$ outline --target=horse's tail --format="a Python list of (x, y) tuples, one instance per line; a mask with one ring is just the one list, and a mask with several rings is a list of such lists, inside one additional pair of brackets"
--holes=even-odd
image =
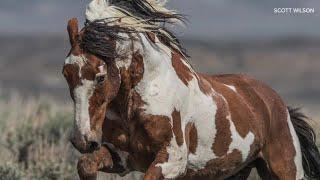
[(299, 108), (294, 108), (288, 107), (289, 112), (291, 120), (300, 142), (301, 147), (301, 151), (303, 159), (303, 168), (305, 172), (305, 176), (309, 178), (320, 180), (320, 154), (316, 144), (316, 136), (314, 131), (312, 128), (306, 121), (309, 118), (302, 113), (301, 113)]

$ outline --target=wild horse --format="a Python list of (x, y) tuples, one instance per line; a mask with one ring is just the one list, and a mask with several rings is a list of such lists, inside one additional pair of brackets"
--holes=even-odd
[(246, 75), (209, 75), (197, 73), (187, 61), (187, 56), (178, 40), (161, 24), (180, 21), (183, 17), (164, 8), (164, 4), (152, 0), (114, 1), (95, 0), (87, 7), (87, 23), (79, 33), (77, 19), (69, 20), (68, 30), (72, 48), (65, 62), (63, 73), (68, 83), (75, 110), (75, 124), (74, 133), (71, 141), (80, 152), (88, 154), (79, 161), (80, 177), (85, 178), (95, 178), (97, 170), (123, 175), (131, 171), (140, 171), (145, 173), (144, 179), (210, 179), (247, 178), (252, 167), (256, 167), (262, 179), (274, 179), (289, 180), (307, 177), (320, 179), (320, 155), (315, 143), (315, 136), (313, 130), (305, 121), (304, 116), (295, 109), (288, 109), (277, 93), (266, 85)]

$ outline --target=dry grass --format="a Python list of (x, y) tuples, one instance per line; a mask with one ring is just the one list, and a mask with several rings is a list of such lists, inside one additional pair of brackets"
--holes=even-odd
[[(79, 155), (70, 144), (68, 140), (69, 131), (72, 126), (72, 111), (71, 107), (59, 103), (51, 99), (45, 98), (31, 99), (22, 99), (19, 95), (13, 94), (9, 96), (4, 96), (0, 94), (0, 130), (1, 134), (0, 139), (0, 180), (4, 180), (9, 179), (13, 180), (36, 179), (46, 179), (50, 180), (63, 179), (77, 179), (76, 166), (76, 162)], [(123, 179), (141, 179), (141, 174), (131, 174), (124, 178), (120, 178), (114, 175), (99, 174), (99, 179), (106, 179), (110, 180)], [(250, 179), (257, 179), (257, 175), (253, 174)], [(312, 124), (320, 129), (319, 123)], [(317, 134), (320, 136), (320, 130)], [(314, 122), (320, 122), (315, 120)], [(320, 146), (319, 140), (318, 145)]]
[(71, 127), (72, 119), (71, 109), (60, 104), (54, 103), (47, 99), (42, 98), (38, 99), (23, 99), (16, 95), (11, 95), (8, 97), (1, 96), (0, 105), (0, 128), (1, 132), (0, 143), (1, 143), (0, 150), (1, 151), (0, 158), (1, 159), (0, 166), (1, 179), (74, 179), (75, 175), (75, 165), (78, 154), (73, 149), (67, 140), (69, 129)]
[[(0, 139), (0, 180), (20, 180), (39, 179), (43, 180), (78, 179), (76, 168), (77, 159), (80, 155), (72, 146), (68, 141), (69, 133), (72, 127), (73, 119), (72, 111), (71, 107), (67, 106), (49, 98), (38, 98), (22, 99), (18, 94), (13, 94), (6, 96), (0, 93), (0, 130), (1, 134)], [(140, 174), (131, 174), (124, 178), (114, 175), (108, 175), (100, 173), (99, 179), (115, 180), (120, 179), (140, 179)]]

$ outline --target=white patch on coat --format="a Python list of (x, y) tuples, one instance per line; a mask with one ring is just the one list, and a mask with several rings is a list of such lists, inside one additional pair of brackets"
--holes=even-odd
[(82, 135), (89, 135), (91, 130), (90, 125), (89, 106), (89, 101), (94, 91), (94, 81), (85, 80), (81, 80), (81, 85), (75, 88), (73, 93), (74, 93), (75, 102), (74, 106), (76, 107), (74, 108), (75, 114), (75, 127), (81, 134)]
[(231, 85), (223, 84), (226, 86), (230, 89), (237, 93), (236, 87)]
[(242, 138), (241, 136), (236, 129), (236, 128), (232, 120), (231, 119), (231, 115), (228, 115), (227, 118), (229, 120), (230, 124), (230, 128), (232, 141), (230, 145), (229, 146), (228, 153), (232, 153), (234, 150), (238, 150), (241, 152), (242, 158), (243, 163), (247, 158), (250, 152), (250, 147), (251, 145), (254, 141), (254, 134), (251, 132), (248, 133), (245, 138)]
[(290, 115), (288, 111), (287, 114), (287, 120), (290, 131), (290, 133), (292, 137), (293, 143), (295, 150), (295, 156), (294, 160), (296, 168), (296, 179), (299, 180), (304, 178), (304, 172), (302, 164), (302, 156), (300, 144), (298, 137), (291, 121)]
[(161, 167), (162, 173), (167, 179), (172, 179), (185, 173), (186, 171), (187, 162), (188, 152), (188, 148), (186, 147), (186, 143), (183, 143), (180, 147), (177, 143), (174, 133), (170, 143), (170, 144), (166, 149), (169, 156), (168, 158), (168, 162), (157, 164), (156, 167)]
[(143, 107), (146, 114), (159, 115), (170, 117), (174, 109), (180, 112), (181, 118), (182, 129), (184, 132), (185, 126), (189, 122), (193, 122), (198, 130), (198, 140), (197, 153), (194, 155), (187, 155), (187, 148), (184, 141), (183, 146), (177, 146), (175, 138), (172, 138), (171, 144), (167, 149), (169, 156), (168, 163), (158, 164), (156, 165), (163, 167), (163, 175), (167, 178), (174, 178), (185, 172), (187, 163), (189, 164), (197, 169), (205, 168), (206, 163), (216, 157), (211, 148), (215, 137), (216, 132), (214, 119), (217, 107), (211, 96), (208, 96), (201, 91), (199, 87), (197, 78), (195, 77), (189, 82), (187, 87), (180, 79), (172, 65), (171, 49), (160, 43), (155, 44), (151, 42), (142, 34), (141, 38), (143, 46), (144, 70), (144, 74), (142, 79), (135, 88), (135, 89), (140, 95), (142, 99), (147, 104)]
[(187, 116), (194, 124), (197, 130), (197, 135), (198, 139), (197, 146), (195, 154), (190, 154), (188, 160), (188, 168), (195, 170), (203, 169), (210, 160), (217, 158), (217, 156), (213, 153), (212, 149), (212, 145), (216, 136), (217, 131), (215, 121), (215, 117), (217, 110), (217, 105), (213, 100), (212, 95), (216, 94), (213, 90), (211, 95), (205, 95), (200, 89), (196, 78), (193, 78), (188, 85), (193, 89), (190, 94), (191, 100), (188, 110), (190, 115)]

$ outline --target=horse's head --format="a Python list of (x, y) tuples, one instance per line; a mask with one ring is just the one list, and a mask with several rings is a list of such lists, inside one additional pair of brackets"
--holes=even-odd
[[(69, 54), (65, 61), (63, 69), (63, 74), (65, 77), (69, 86), (71, 96), (74, 103), (74, 114), (75, 112), (74, 129), (71, 139), (72, 144), (81, 152), (86, 152), (95, 150), (99, 148), (101, 143), (102, 129), (102, 125), (105, 117), (107, 105), (117, 96), (120, 85), (120, 75), (119, 70), (113, 60), (109, 60), (89, 52), (83, 45), (85, 30), (78, 32), (78, 21), (75, 19), (71, 19), (68, 24), (68, 31), (71, 45), (71, 49)], [(111, 36), (109, 39), (105, 39), (110, 46), (116, 44)]]

